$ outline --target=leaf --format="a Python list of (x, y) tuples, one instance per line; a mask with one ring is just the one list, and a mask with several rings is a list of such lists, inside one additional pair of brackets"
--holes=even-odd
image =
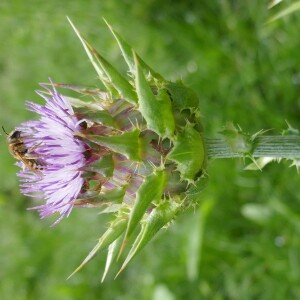
[(107, 97), (107, 93), (97, 88), (93, 88), (79, 85), (71, 84), (67, 84), (57, 83), (51, 84), (47, 83), (43, 83), (43, 85), (53, 85), (57, 87), (65, 89), (72, 90), (76, 92), (84, 95), (97, 96), (102, 98), (106, 98)]
[(175, 122), (173, 114), (172, 109), (171, 101), (165, 89), (160, 89), (155, 97), (149, 84), (146, 79), (142, 71), (137, 57), (135, 57), (136, 69), (136, 87), (138, 98), (139, 109), (147, 124), (149, 129), (153, 131), (163, 138), (168, 138), (172, 139), (174, 136), (175, 126)]
[(290, 14), (295, 12), (300, 9), (300, 1), (296, 1), (298, 2), (293, 3), (286, 8), (282, 10), (278, 13), (272, 17), (266, 22), (269, 23), (270, 23), (282, 18)]
[(109, 190), (105, 190), (99, 194), (99, 197), (98, 197), (100, 201), (112, 203), (122, 203), (125, 193), (125, 187), (121, 187), (123, 188), (117, 188)]
[[(104, 19), (105, 22), (108, 27), (116, 40), (124, 58), (128, 66), (131, 73), (134, 74), (136, 69), (135, 65), (134, 56), (132, 51), (132, 47), (116, 32), (108, 22)], [(152, 70), (141, 58), (137, 55), (138, 60), (143, 71), (146, 76), (150, 73), (154, 78), (162, 80), (163, 79), (161, 75)]]
[(114, 119), (109, 112), (103, 109), (99, 110), (99, 108), (97, 111), (93, 110), (87, 111), (86, 108), (79, 108), (81, 109), (76, 109), (76, 115), (77, 113), (80, 117), (80, 121), (81, 120), (87, 121), (87, 123), (93, 122), (102, 124), (107, 127), (116, 128), (118, 127)]
[(272, 157), (259, 157), (261, 158), (256, 158), (255, 161), (248, 165), (243, 169), (247, 170), (261, 170), (268, 164), (274, 161), (278, 160), (278, 158)]
[(187, 109), (192, 109), (199, 108), (199, 99), (196, 93), (191, 89), (187, 87), (181, 82), (167, 82), (165, 86), (169, 93), (173, 102), (174, 107), (181, 111)]
[(100, 111), (102, 110), (102, 106), (97, 103), (98, 102), (92, 101), (83, 101), (79, 99), (72, 97), (64, 95), (63, 96), (64, 100), (68, 101), (73, 107), (78, 108), (87, 108), (91, 110), (96, 110)]
[(114, 89), (109, 82), (109, 81), (97, 58), (98, 57), (95, 57), (91, 50), (90, 51), (91, 45), (90, 48), (88, 44), (86, 41), (82, 36), (70, 19), (67, 17), (68, 20), (71, 26), (78, 37), (83, 46), (84, 49), (98, 76), (103, 83), (104, 85), (107, 89), (109, 91), (113, 94), (115, 94), (115, 90)]
[(235, 126), (232, 122), (228, 122), (224, 128), (220, 133), (224, 136), (226, 144), (229, 146), (232, 151), (240, 154), (249, 155), (253, 151), (253, 147), (252, 142), (253, 140), (250, 135), (244, 132), (238, 127)]
[(204, 174), (195, 181), (194, 184), (190, 185), (190, 186), (186, 192), (186, 202), (192, 205), (198, 205), (200, 202), (201, 198), (200, 198), (202, 193), (204, 189), (207, 185), (208, 181), (208, 177)]
[(132, 86), (131, 85), (117, 70), (106, 60), (93, 48), (89, 45), (88, 46), (93, 53), (97, 58), (102, 68), (107, 76), (114, 87), (120, 94), (123, 98), (133, 105), (137, 105), (137, 96)]
[[(81, 42), (87, 54), (99, 77), (105, 86), (114, 94), (116, 89), (121, 96), (125, 98), (130, 104), (137, 105), (137, 96), (131, 85), (113, 66), (92, 47), (82, 36), (73, 24), (70, 19), (68, 19), (73, 29), (77, 35)], [(115, 88), (111, 90), (111, 84)]]
[(125, 206), (121, 204), (112, 204), (110, 205), (105, 207), (97, 214), (107, 214), (116, 213)]
[(139, 234), (134, 242), (132, 247), (116, 277), (117, 277), (137, 253), (155, 236), (158, 231), (173, 219), (175, 215), (178, 211), (181, 205), (172, 199), (167, 200), (162, 202), (153, 210), (149, 216), (145, 221), (142, 226), (142, 228)]
[(268, 5), (268, 9), (270, 9), (274, 7), (282, 2), (282, 0), (271, 0), (269, 4)]
[(181, 178), (189, 181), (193, 181), (198, 173), (202, 170), (204, 164), (205, 158), (205, 152), (204, 145), (202, 137), (199, 132), (195, 130), (191, 124), (187, 124), (184, 129), (180, 132), (178, 134), (175, 141), (174, 146), (170, 153), (167, 155), (167, 159), (174, 161), (177, 165), (177, 168), (181, 175)]
[(93, 169), (94, 167), (96, 171), (105, 177), (112, 177), (113, 175), (114, 168), (114, 164), (113, 160), (112, 155), (105, 155), (107, 156), (103, 156), (98, 160), (94, 163), (92, 165)]
[(191, 216), (192, 220), (189, 220), (191, 225), (188, 229), (187, 236), (188, 236), (187, 243), (187, 259), (186, 257), (187, 274), (190, 281), (196, 281), (200, 273), (199, 271), (202, 253), (204, 233), (205, 233), (205, 228), (208, 217), (212, 210), (215, 204), (215, 200), (208, 198), (204, 199), (199, 208), (195, 213), (195, 214)]
[(146, 177), (137, 192), (136, 200), (130, 214), (125, 236), (124, 241), (127, 241), (147, 210), (152, 202), (155, 202), (160, 200), (167, 182), (167, 176), (165, 170), (156, 170), (154, 173)]
[(139, 137), (140, 133), (140, 130), (136, 129), (135, 130), (126, 132), (120, 135), (105, 136), (95, 135), (90, 135), (86, 137), (92, 141), (108, 148), (114, 152), (121, 154), (125, 156), (130, 160), (139, 161), (141, 160), (141, 142)]
[(111, 244), (109, 245), (108, 250), (104, 272), (101, 281), (101, 283), (103, 283), (106, 277), (111, 266), (116, 260), (120, 249), (122, 244), (122, 236), (120, 236)]

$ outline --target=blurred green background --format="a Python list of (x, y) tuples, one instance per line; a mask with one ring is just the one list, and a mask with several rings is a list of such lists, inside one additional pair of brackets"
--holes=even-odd
[[(243, 171), (245, 163), (241, 160), (214, 160), (209, 165), (210, 182), (203, 194), (200, 209), (182, 216), (167, 230), (160, 233), (155, 239), (129, 266), (116, 280), (111, 276), (101, 285), (100, 280), (104, 265), (105, 255), (100, 255), (67, 282), (68, 276), (91, 249), (109, 221), (94, 210), (75, 209), (69, 217), (51, 229), (52, 219), (40, 220), (35, 211), (25, 211), (35, 203), (20, 195), (13, 158), (8, 153), (4, 133), (0, 137), (0, 180), (0, 298), (17, 300), (30, 299), (137, 299), (141, 300), (210, 299), (300, 299), (300, 196), (299, 177), (295, 168), (289, 168), (289, 163), (271, 164), (261, 172)], [(24, 107), (24, 100), (40, 101), (35, 93), (39, 82), (47, 82), (49, 76), (56, 82), (96, 85), (96, 75), (66, 19), (67, 15), (95, 47), (121, 70), (125, 70), (118, 48), (102, 20), (104, 16), (152, 67), (169, 79), (181, 79), (199, 94), (205, 129), (209, 136), (216, 135), (226, 121), (233, 121), (250, 133), (263, 129), (272, 129), (275, 134), (286, 128), (286, 121), (299, 128), (300, 114), (299, 92), (300, 88), (300, 41), (299, 37), (300, 11), (270, 24), (265, 24), (269, 18), (293, 2), (285, 1), (271, 10), (267, 9), (267, 1), (248, 1), (144, 0), (140, 1), (120, 0), (27, 1), (15, 0), (2, 0), (0, 4), (0, 84), (1, 96), (0, 123), (9, 131), (32, 116)]]

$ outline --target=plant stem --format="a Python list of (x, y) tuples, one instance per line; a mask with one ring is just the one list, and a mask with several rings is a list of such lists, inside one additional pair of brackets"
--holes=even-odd
[[(300, 158), (300, 136), (296, 135), (290, 135), (288, 136), (260, 136), (255, 139), (253, 143), (252, 157), (269, 157), (280, 158), (295, 159)], [(219, 138), (205, 138), (206, 146), (207, 148), (208, 158), (229, 158), (244, 157), (245, 153), (234, 152), (231, 148), (226, 142), (226, 140), (223, 136)]]

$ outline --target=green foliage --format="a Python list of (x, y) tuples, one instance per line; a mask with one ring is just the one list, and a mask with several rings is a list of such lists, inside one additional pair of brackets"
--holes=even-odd
[(139, 138), (140, 130), (136, 129), (135, 130), (121, 134), (116, 135), (106, 136), (93, 135), (87, 136), (87, 139), (104, 146), (110, 149), (115, 152), (122, 154), (132, 160), (137, 161), (141, 160), (140, 145), (140, 140)]
[(167, 176), (165, 170), (156, 170), (153, 174), (147, 176), (139, 188), (137, 192), (137, 197), (132, 210), (131, 211), (125, 237), (125, 241), (126, 243), (128, 238), (129, 238), (146, 211), (149, 207), (152, 202), (159, 202), (161, 198), (162, 194), (167, 182)]
[(299, 10), (300, 8), (300, 1), (296, 1), (296, 2), (289, 4), (287, 4), (285, 8), (279, 8), (279, 11), (269, 19), (269, 23), (285, 17), (288, 16), (293, 13)]
[[(125, 269), (127, 265), (138, 252), (140, 252), (157, 233), (174, 218), (180, 207), (180, 198), (166, 201), (160, 201), (158, 204), (151, 212), (144, 221), (142, 225), (142, 228), (134, 242), (118, 274)], [(156, 185), (152, 185), (150, 180), (146, 183), (149, 190), (151, 188), (154, 189)], [(129, 235), (131, 227), (132, 222), (128, 224), (127, 234), (126, 237)], [(132, 219), (134, 219), (134, 214), (137, 210), (133, 210)], [(154, 193), (149, 191), (148, 194), (152, 195)], [(146, 198), (147, 193), (144, 193), (144, 198)], [(161, 181), (164, 182), (164, 180)], [(158, 184), (161, 185), (161, 183)]]
[(174, 135), (175, 127), (175, 123), (172, 108), (171, 101), (166, 91), (167, 90), (159, 90), (156, 96), (153, 93), (150, 86), (145, 77), (139, 64), (137, 57), (136, 58), (136, 88), (138, 96), (139, 109), (142, 115), (145, 119), (147, 123), (148, 128), (156, 133), (163, 138), (173, 139)]
[(232, 151), (243, 154), (250, 154), (252, 151), (252, 146), (251, 137), (250, 135), (243, 132), (240, 128), (236, 128), (233, 123), (228, 123), (224, 129), (220, 132), (225, 138), (225, 140), (228, 145), (232, 150)]
[(108, 22), (104, 19), (105, 22), (108, 27), (116, 40), (123, 56), (128, 66), (129, 70), (132, 74), (136, 74), (136, 61), (138, 61), (139, 65), (139, 66), (143, 71), (145, 75), (150, 75), (157, 79), (162, 79), (161, 75), (160, 75), (151, 69), (138, 55), (134, 53), (132, 47), (114, 30)]
[[(96, 255), (98, 251), (103, 250), (102, 245), (110, 246), (113, 254), (119, 245), (117, 241), (122, 232), (117, 225), (120, 217), (118, 210), (128, 209), (129, 218), (123, 242), (120, 248), (118, 259), (128, 243), (134, 231), (139, 227), (140, 231), (134, 240), (118, 274), (122, 271), (137, 253), (167, 224), (174, 218), (180, 206), (185, 210), (192, 204), (196, 204), (196, 198), (183, 204), (187, 198), (185, 194), (189, 184), (194, 184), (194, 179), (201, 180), (200, 175), (204, 173), (204, 162), (206, 158), (206, 152), (201, 134), (202, 128), (198, 116), (199, 112), (197, 96), (181, 82), (175, 83), (167, 82), (163, 77), (151, 77), (152, 70), (132, 51), (130, 58), (128, 52), (130, 47), (106, 22), (117, 41), (124, 58), (129, 66), (129, 72), (134, 79), (134, 84), (127, 80), (85, 40), (72, 22), (68, 19), (71, 25), (82, 44), (100, 80), (106, 89), (106, 93), (93, 93), (94, 106), (100, 104), (100, 123), (94, 123), (97, 118), (97, 109), (93, 109), (92, 118), (89, 119), (90, 101), (85, 110), (81, 100), (72, 100), (81, 109), (75, 112), (85, 121), (85, 129), (78, 136), (89, 143), (92, 150), (99, 145), (103, 147), (96, 150), (94, 155), (101, 156), (109, 154), (111, 168), (106, 165), (104, 171), (95, 168), (98, 163), (94, 163), (92, 167), (88, 166), (88, 170), (94, 172), (91, 177), (87, 174), (88, 184), (85, 192), (86, 196), (76, 202), (97, 206), (109, 205), (104, 211), (108, 213), (117, 213), (116, 219), (112, 222), (109, 228), (83, 262), (72, 274), (79, 270)], [(103, 278), (105, 277), (115, 256), (109, 252)], [(102, 122), (103, 112), (111, 112), (112, 118), (107, 125)], [(89, 87), (72, 89), (84, 95), (89, 91)], [(122, 121), (117, 132), (111, 125), (119, 123), (122, 118), (128, 121)], [(103, 177), (104, 172), (113, 169), (110, 177)], [(123, 155), (129, 160), (126, 168), (122, 159)], [(68, 85), (56, 84), (57, 86), (69, 88), (72, 84)], [(95, 185), (93, 178), (99, 178), (99, 183)], [(131, 60), (133, 56), (135, 69), (132, 69)], [(111, 184), (120, 188), (111, 190)], [(92, 192), (94, 196), (94, 202), (90, 202)], [(102, 201), (112, 199), (112, 203)], [(119, 201), (123, 191), (124, 198)], [(144, 170), (140, 173), (141, 163)], [(136, 125), (132, 125), (135, 118)], [(174, 180), (174, 173), (178, 180)], [(109, 208), (114, 205), (114, 210)], [(106, 181), (109, 187), (105, 187)]]
[(173, 148), (168, 155), (168, 159), (176, 162), (179, 171), (181, 175), (182, 179), (187, 180), (193, 182), (196, 176), (203, 168), (204, 163), (205, 159), (205, 152), (203, 140), (199, 132), (195, 130), (191, 124), (187, 124), (178, 135)]

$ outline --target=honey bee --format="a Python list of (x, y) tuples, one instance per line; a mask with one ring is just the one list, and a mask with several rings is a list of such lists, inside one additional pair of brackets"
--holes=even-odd
[(33, 151), (36, 147), (35, 147), (28, 149), (25, 144), (22, 135), (21, 137), (22, 132), (20, 130), (16, 130), (12, 131), (9, 135), (4, 129), (2, 125), (3, 132), (4, 131), (7, 136), (7, 138), (9, 150), (13, 157), (22, 162), (23, 164), (23, 170), (28, 169), (35, 172), (39, 172), (39, 171), (44, 169), (44, 164), (40, 161), (38, 156), (32, 153)]

